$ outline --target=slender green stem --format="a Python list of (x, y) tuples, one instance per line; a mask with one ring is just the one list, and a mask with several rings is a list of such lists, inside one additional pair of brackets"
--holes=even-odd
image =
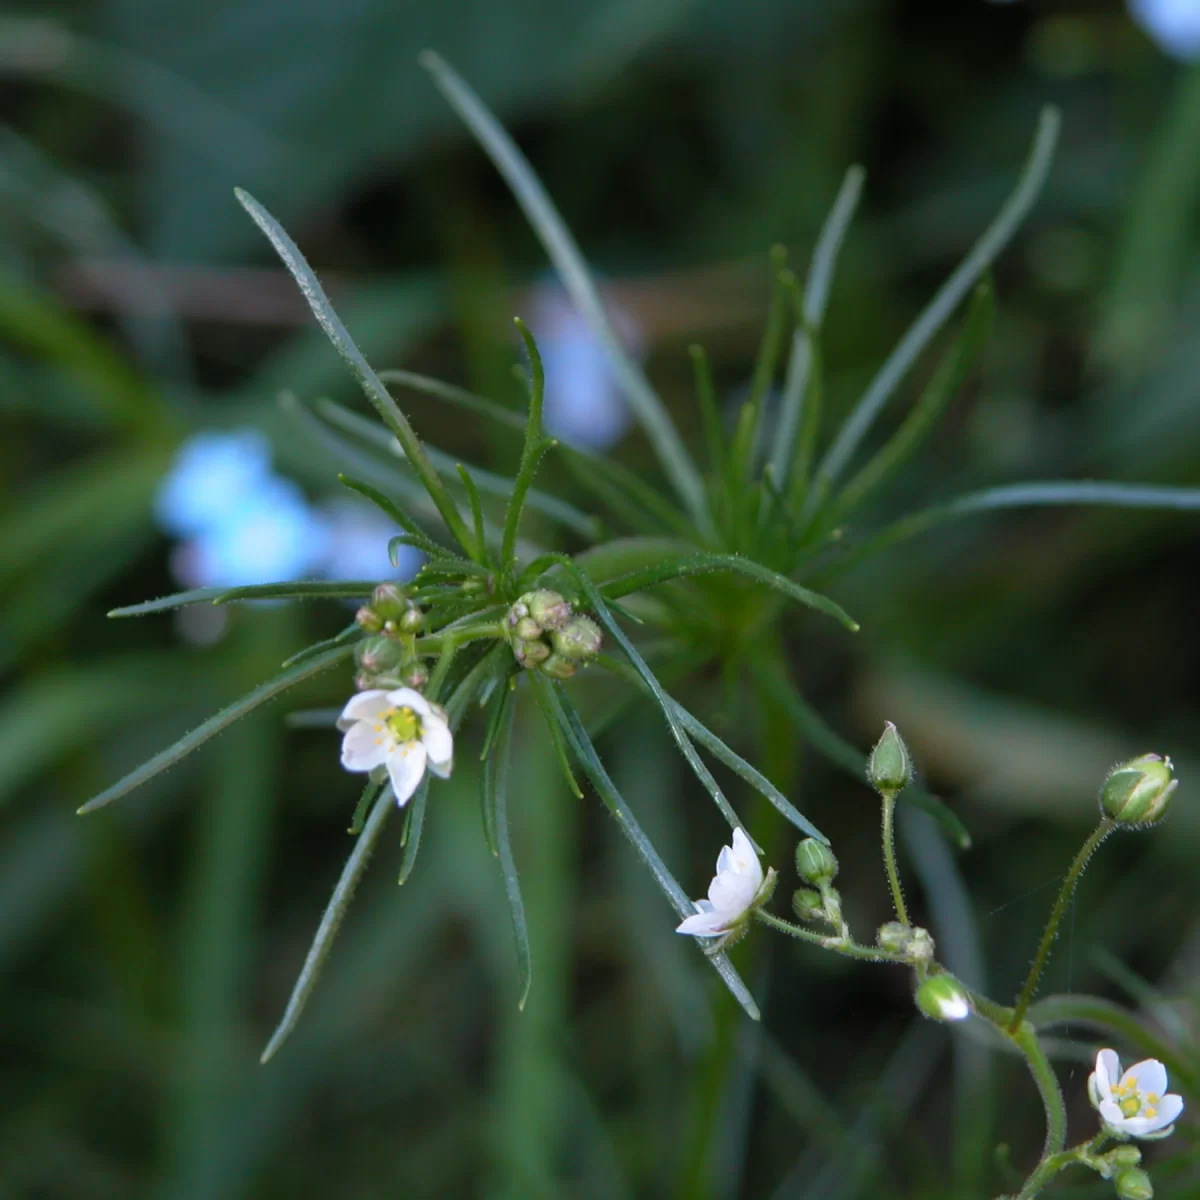
[(1061, 1091), (1057, 1079), (1032, 1026), (1026, 1021), (1010, 1033), (1011, 1039), (1024, 1056), (1039, 1092), (1046, 1112), (1047, 1127), (1043, 1158), (1060, 1153), (1065, 1143), (1066, 1127), (1066, 1111)]
[(882, 842), (885, 867), (898, 920), (905, 925), (910, 924), (903, 897), (895, 851), (894, 824), (894, 812), (897, 793), (881, 793), (882, 803)]
[(755, 909), (754, 916), (763, 924), (796, 938), (849, 957), (863, 960), (887, 962), (910, 966), (911, 960), (903, 954), (883, 950), (877, 947), (865, 946), (846, 938), (805, 929), (761, 909)]
[(1082, 1143), (1069, 1149), (1044, 1158), (1026, 1180), (1015, 1200), (1033, 1200), (1045, 1185), (1057, 1174), (1068, 1167), (1075, 1164), (1095, 1167), (1092, 1158), (1108, 1139), (1108, 1135), (1103, 1132), (1089, 1142)]
[(1015, 1006), (1009, 1026), (1009, 1032), (1015, 1035), (1020, 1028), (1033, 998), (1063, 916), (1080, 878), (1092, 854), (1117, 825), (1112, 819), (1104, 818), (1078, 852), (1064, 880), (1052, 909), (1034, 960)]
[(443, 650), (448, 644), (452, 644), (455, 649), (472, 640), (492, 639), (505, 636), (503, 628), (496, 622), (465, 625), (442, 631), (437, 634), (418, 638), (414, 644), (417, 651), (423, 653), (431, 653)]

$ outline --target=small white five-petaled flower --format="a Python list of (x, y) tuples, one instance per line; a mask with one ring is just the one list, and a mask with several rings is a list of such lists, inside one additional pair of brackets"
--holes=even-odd
[(421, 694), (410, 688), (402, 688), (392, 691), (366, 690), (353, 697), (345, 706), (336, 725), (345, 733), (340, 759), (345, 770), (367, 772), (385, 764), (397, 802), (402, 807), (415, 792), (427, 766), (432, 773), (442, 778), (449, 778), (452, 769), (453, 739), (444, 711), (428, 702)]
[(1138, 1138), (1161, 1138), (1169, 1135), (1183, 1108), (1183, 1099), (1177, 1094), (1166, 1094), (1167, 1076), (1164, 1065), (1156, 1059), (1145, 1060), (1132, 1066), (1122, 1076), (1119, 1058), (1112, 1049), (1101, 1049), (1097, 1056), (1095, 1069), (1088, 1081), (1089, 1096), (1108, 1129), (1113, 1133)]
[(696, 913), (683, 920), (675, 932), (702, 937), (723, 937), (742, 923), (749, 912), (765, 898), (764, 893), (773, 882), (774, 872), (770, 871), (765, 880), (763, 870), (753, 846), (741, 828), (734, 828), (732, 845), (722, 847), (717, 861), (716, 874), (709, 887), (707, 900), (694, 901)]

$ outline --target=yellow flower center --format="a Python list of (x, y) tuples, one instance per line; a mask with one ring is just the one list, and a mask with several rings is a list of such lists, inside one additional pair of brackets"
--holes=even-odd
[(422, 732), (421, 722), (414, 710), (406, 705), (398, 708), (391, 708), (382, 713), (382, 720), (396, 742), (405, 743), (413, 741), (419, 738)]

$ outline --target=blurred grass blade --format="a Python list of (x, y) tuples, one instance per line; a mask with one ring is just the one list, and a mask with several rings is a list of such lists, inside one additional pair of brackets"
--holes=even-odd
[[(808, 703), (784, 672), (775, 665), (755, 661), (751, 667), (765, 689), (785, 711), (805, 739), (830, 761), (865, 784), (866, 756), (850, 743), (839, 736)], [(971, 847), (971, 837), (963, 823), (945, 803), (916, 785), (911, 785), (902, 792), (902, 802), (910, 803), (928, 813), (962, 851)]]
[(348, 366), (365, 394), (389, 429), (396, 435), (447, 526), (464, 549), (471, 546), (470, 533), (406, 417), (362, 354), (332, 307), (316, 276), (297, 246), (274, 218), (248, 193), (237, 187), (235, 196), (268, 239), (295, 280), (318, 322)]
[(369, 500), (394, 521), (406, 532), (410, 544), (421, 550), (432, 558), (453, 559), (458, 558), (453, 552), (435, 542), (393, 501), (382, 492), (368, 483), (339, 472), (338, 479), (344, 486)]
[(486, 760), (483, 773), (484, 812), (492, 811), (496, 846), (501, 865), (514, 933), (520, 979), (519, 1009), (523, 1011), (531, 983), (531, 953), (526, 918), (515, 861), (512, 853), (507, 806), (507, 787), (510, 766), (513, 720), (513, 706), (507, 702), (502, 709), (501, 725), (493, 752)]
[(473, 90), (436, 53), (425, 51), (419, 61), (431, 73), (440, 91), (477, 139), (508, 184), (543, 245), (572, 300), (613, 361), (615, 372), (633, 411), (646, 432), (672, 484), (695, 521), (707, 524), (703, 482), (661, 401), (642, 372), (623, 347), (606, 314), (581, 253), (555, 207), (523, 155)]
[(750, 559), (734, 555), (722, 555), (699, 552), (679, 556), (605, 582), (601, 589), (605, 596), (616, 598), (674, 579), (690, 575), (729, 572), (743, 574), (787, 595), (800, 603), (834, 617), (852, 632), (857, 632), (860, 626), (842, 608), (829, 598), (795, 583), (789, 579)]
[(369, 597), (375, 586), (374, 581), (290, 581), (284, 582), (236, 587), (212, 587), (192, 589), (152, 600), (111, 610), (107, 615), (114, 618), (144, 615), (202, 603), (218, 605), (232, 602), (268, 599), (352, 599)]
[(779, 244), (771, 250), (772, 289), (767, 318), (756, 360), (749, 391), (744, 407), (752, 412), (754, 421), (753, 434), (748, 459), (749, 464), (757, 461), (762, 453), (766, 427), (767, 398), (776, 374), (788, 323), (789, 293), (780, 276), (787, 269), (787, 249)]
[(729, 472), (729, 456), (726, 446), (726, 436), (722, 424), (710, 362), (704, 348), (697, 343), (688, 347), (693, 366), (694, 384), (701, 416), (701, 424), (708, 449), (711, 478), (721, 486), (721, 503), (728, 504)]
[(285, 669), (306, 661), (329, 649), (345, 645), (357, 643), (364, 635), (364, 630), (356, 622), (351, 624), (335, 636), (316, 643), (299, 651), (283, 661), (280, 668)]
[(368, 777), (352, 815), (351, 823), (347, 831), (351, 836), (357, 836), (361, 834), (368, 816), (381, 789), (386, 786), (386, 780), (378, 781), (372, 777)]
[(892, 546), (920, 535), (947, 521), (970, 515), (1015, 508), (1070, 506), (1094, 506), (1175, 511), (1200, 511), (1200, 488), (1080, 480), (1033, 482), (1006, 485), (966, 494), (944, 504), (936, 505), (900, 519), (865, 542), (838, 564), (839, 571)]
[(674, 702), (662, 688), (654, 674), (615, 620), (594, 583), (572, 562), (571, 570), (598, 618), (619, 645), (632, 666), (644, 682), (662, 712), (672, 736), (692, 771), (708, 792), (731, 828), (743, 827), (743, 823), (732, 808), (716, 780), (701, 759), (682, 724), (676, 715)]
[(389, 815), (395, 807), (391, 785), (384, 787), (375, 801), (370, 814), (350, 853), (319, 926), (282, 1018), (262, 1054), (260, 1061), (265, 1064), (273, 1057), (294, 1029), (317, 983), (320, 973), (342, 921)]
[(836, 523), (862, 504), (888, 482), (921, 445), (937, 423), (949, 402), (961, 388), (988, 339), (994, 316), (994, 294), (989, 281), (985, 279), (977, 286), (960, 333), (912, 411), (889, 441), (857, 472), (838, 496), (828, 518), (829, 523)]
[(403, 855), (397, 883), (402, 886), (409, 878), (415, 865), (421, 842), (427, 805), (430, 780), (431, 776), (428, 771), (423, 776), (419, 785), (408, 803)]
[(1050, 107), (1042, 111), (1034, 142), (1016, 187), (991, 224), (897, 344), (838, 433), (818, 471), (832, 482), (840, 476), (885, 404), (924, 349), (1015, 234), (1034, 203), (1048, 175), (1059, 132), (1060, 120), (1058, 111)]
[[(692, 915), (696, 910), (686, 893), (672, 875), (608, 775), (577, 713), (561, 688), (552, 685), (547, 688), (554, 713), (577, 759), (603, 802), (650, 871), (657, 885), (670, 902), (680, 918)], [(726, 955), (704, 955), (717, 971), (731, 993), (752, 1019), (759, 1020), (760, 1014), (756, 1003)]]
[(456, 463), (456, 471), (462, 483), (467, 497), (472, 518), (472, 525), (479, 556), (481, 560), (488, 561), (489, 557), (481, 501), (478, 488), (468, 469), (461, 463)]
[(487, 418), (523, 434), (527, 422), (520, 413), (506, 407), (499, 403), (465, 389), (428, 376), (401, 369), (383, 369), (378, 372), (380, 379), (386, 383), (396, 383)]
[(838, 254), (860, 198), (866, 172), (859, 166), (853, 166), (847, 171), (838, 194), (819, 235), (806, 281), (800, 318), (794, 333), (774, 440), (774, 448), (769, 460), (781, 490), (786, 491), (796, 453), (796, 441), (801, 422), (801, 411), (808, 396), (810, 371), (813, 359), (814, 341), (822, 326)]
[(160, 752), (79, 808), (79, 814), (91, 813), (123, 796), (172, 766), (243, 716), (295, 685), (348, 658), (353, 654), (353, 646), (343, 646), (326, 652), (283, 672), (238, 699), (166, 749)]

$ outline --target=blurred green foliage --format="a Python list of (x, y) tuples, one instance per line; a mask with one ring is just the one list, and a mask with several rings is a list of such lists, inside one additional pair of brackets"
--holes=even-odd
[[(765, 1013), (761, 1028), (737, 1019), (599, 806), (570, 797), (531, 713), (519, 714), (511, 808), (537, 978), (522, 1014), (501, 879), (480, 838), (472, 748), (431, 809), (418, 871), (398, 890), (399, 845), (386, 840), (303, 1027), (269, 1069), (256, 1063), (346, 852), (357, 783), (339, 770), (332, 734), (286, 727), (282, 705), (259, 713), (100, 818), (76, 819), (76, 805), (347, 619), (339, 608), (236, 610), (224, 641), (199, 650), (165, 617), (108, 623), (105, 610), (173, 589), (150, 498), (177, 444), (193, 429), (255, 422), (273, 435), (280, 464), (318, 495), (335, 487), (330, 465), (273, 402), (281, 388), (349, 400), (353, 386), (230, 193), (247, 186), (301, 239), (368, 357), (464, 383), (516, 405), (510, 323), (545, 265), (515, 206), (414, 61), (432, 44), (469, 78), (519, 138), (588, 254), (645, 331), (652, 373), (694, 445), (687, 338), (707, 344), (725, 399), (749, 371), (768, 299), (766, 248), (783, 241), (802, 265), (847, 165), (867, 166), (864, 209), (846, 244), (825, 324), (826, 404), (840, 414), (1001, 201), (1042, 103), (1063, 108), (1065, 138), (1044, 200), (996, 271), (997, 317), (982, 367), (888, 502), (894, 516), (972, 487), (1042, 476), (1200, 484), (1200, 297), (1196, 231), (1200, 74), (1169, 65), (1116, 6), (611, 0), (578, 5), (468, 0), (429, 4), (65, 0), (6, 16), (0, 29), (0, 583), (0, 1063), (0, 1193), (17, 1197), (562, 1196), (982, 1197), (1006, 1185), (991, 1148), (1005, 1141), (1022, 1168), (1039, 1142), (1041, 1114), (1021, 1067), (915, 1018), (902, 976), (755, 939), (737, 953)], [(1167, 830), (1110, 843), (1085, 880), (1047, 985), (1130, 1003), (1197, 1069), (1197, 773), (1196, 519), (1098, 509), (1029, 511), (955, 523), (839, 577), (837, 596), (864, 626), (855, 640), (805, 612), (790, 627), (791, 673), (828, 722), (860, 747), (897, 720), (929, 787), (950, 798), (975, 837), (971, 851), (952, 854), (919, 813), (901, 814), (913, 906), (958, 974), (1002, 997), (1019, 985), (1058, 878), (1092, 819), (1095, 792), (1110, 762), (1150, 748), (1173, 754), (1183, 783)], [(872, 794), (799, 745), (785, 712), (693, 675), (687, 702), (724, 732), (770, 748), (761, 768), (834, 840), (850, 919), (867, 929), (888, 915)], [(641, 706), (600, 743), (609, 769), (679, 877), (702, 885), (724, 828)], [(423, 436), (449, 452), (511, 474), (519, 446), (422, 400), (408, 409)], [(1195, 1126), (1184, 1124), (1172, 1144), (1151, 1150), (1159, 1196), (1197, 1195)], [(1068, 1028), (1058, 1048), (1071, 1119), (1086, 1127), (1086, 1031)], [(340, 704), (347, 682), (330, 674), (307, 683), (295, 707)], [(649, 475), (649, 447), (634, 433), (620, 457)], [(566, 472), (546, 464), (556, 493), (578, 501)]]

